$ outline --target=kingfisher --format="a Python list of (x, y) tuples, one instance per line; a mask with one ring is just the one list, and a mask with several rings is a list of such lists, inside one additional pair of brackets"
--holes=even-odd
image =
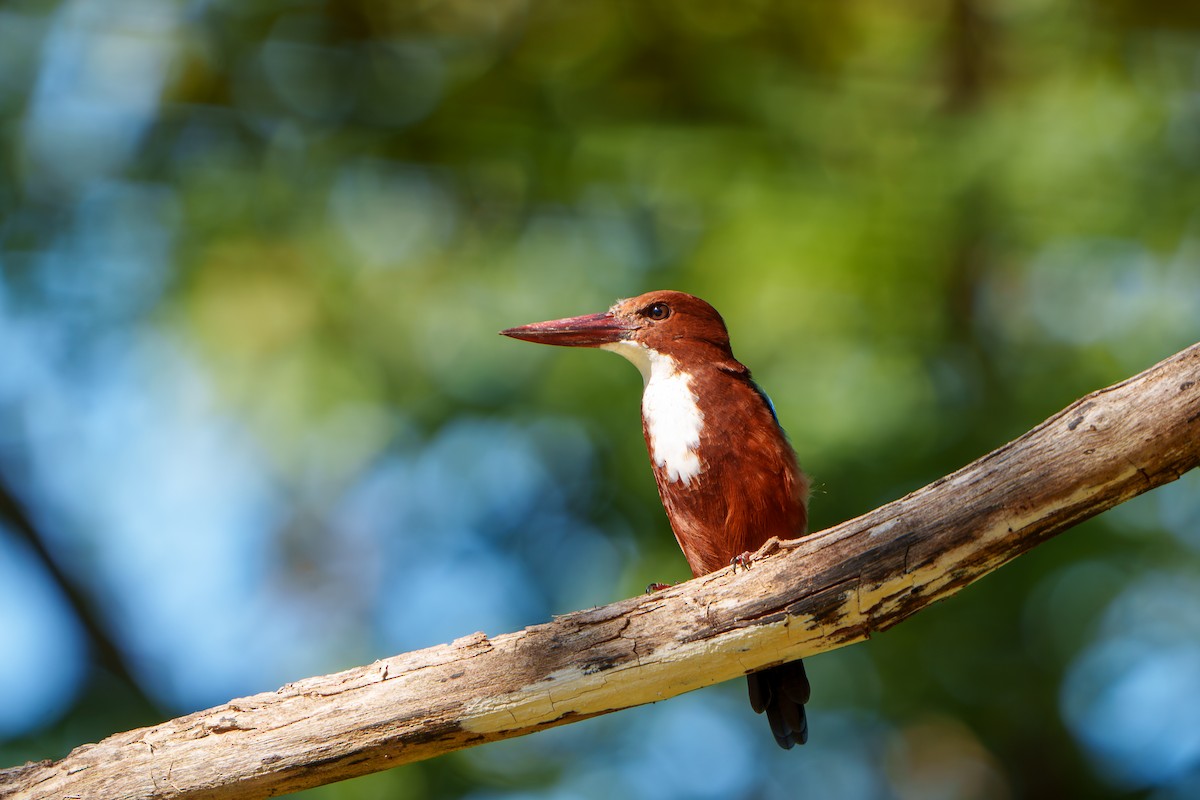
[[(749, 556), (771, 538), (792, 539), (806, 533), (808, 483), (768, 396), (754, 381), (749, 370), (733, 356), (725, 321), (707, 301), (678, 291), (654, 291), (615, 303), (607, 312), (530, 324), (500, 331), (502, 335), (531, 342), (563, 346), (594, 347), (620, 354), (637, 366), (643, 378), (642, 428), (659, 494), (676, 539), (695, 577), (737, 564), (749, 565)], [(786, 749), (807, 742), (808, 728), (804, 707), (811, 689), (801, 660), (748, 674), (750, 704), (758, 714), (765, 711), (777, 744)]]

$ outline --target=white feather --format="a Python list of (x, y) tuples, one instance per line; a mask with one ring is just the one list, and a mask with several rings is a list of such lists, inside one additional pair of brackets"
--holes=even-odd
[(644, 379), (642, 410), (650, 440), (651, 457), (655, 464), (665, 470), (669, 482), (680, 482), (686, 486), (701, 473), (703, 468), (697, 451), (704, 420), (691, 387), (691, 375), (679, 370), (674, 359), (655, 350), (634, 342), (622, 341), (617, 343), (602, 345), (602, 349), (618, 353), (637, 366)]

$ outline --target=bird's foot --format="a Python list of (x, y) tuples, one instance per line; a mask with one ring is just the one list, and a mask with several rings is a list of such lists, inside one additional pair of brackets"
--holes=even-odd
[(747, 551), (735, 556), (729, 561), (735, 574), (740, 567), (748, 571), (752, 566), (754, 558), (753, 553)]
[(646, 594), (651, 594), (655, 592), (670, 588), (674, 585), (673, 584), (659, 583), (649, 583), (646, 589)]

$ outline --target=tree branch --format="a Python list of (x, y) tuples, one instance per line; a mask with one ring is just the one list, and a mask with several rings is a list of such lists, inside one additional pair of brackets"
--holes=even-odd
[(328, 676), (318, 677), (78, 748), (61, 761), (31, 764), (0, 773), (0, 795), (16, 798), (261, 798), (294, 791), (666, 698), (780, 662), (831, 650), (890, 627), (1077, 523), (1200, 465), (1200, 343), (1131, 378), (1074, 403), (1018, 439), (922, 489), (857, 518), (798, 541), (769, 544), (752, 570), (737, 574), (724, 570), (651, 595), (636, 597), (493, 638), (481, 634)]

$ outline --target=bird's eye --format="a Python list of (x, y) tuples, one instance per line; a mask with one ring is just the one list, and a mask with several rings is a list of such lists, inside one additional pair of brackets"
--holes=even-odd
[(670, 308), (666, 303), (655, 303), (647, 307), (643, 312), (645, 316), (653, 320), (660, 321), (665, 319), (672, 313)]

